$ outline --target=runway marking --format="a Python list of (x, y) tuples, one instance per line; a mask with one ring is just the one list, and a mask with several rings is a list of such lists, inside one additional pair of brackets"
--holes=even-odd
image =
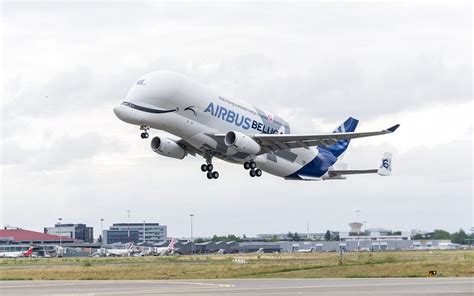
[[(207, 286), (213, 286), (227, 288), (231, 288), (236, 286), (233, 284), (226, 284), (210, 283), (192, 282), (183, 282), (181, 281), (177, 282), (173, 281), (170, 281), (165, 283), (174, 284), (184, 284), (188, 285)], [(153, 282), (156, 283), (158, 282)]]
[[(0, 284), (0, 288), (2, 289), (7, 288), (11, 289), (12, 288), (26, 288), (39, 287), (43, 287), (62, 286), (66, 286), (79, 284), (81, 282), (77, 282), (75, 283), (59, 283), (43, 284), (25, 285), (6, 286), (4, 286)], [(83, 282), (86, 283), (88, 282)]]
[[(466, 294), (472, 294), (472, 290), (460, 291), (444, 291), (446, 292), (426, 290), (422, 291), (396, 291), (398, 290), (390, 291), (375, 291), (371, 290), (361, 291), (348, 291), (342, 290), (340, 291), (302, 291), (296, 292), (292, 291), (292, 294), (299, 294), (297, 295), (306, 294), (312, 294), (310, 295), (319, 294), (323, 295), (332, 294), (345, 294), (343, 295), (352, 294), (372, 295), (381, 294), (421, 294), (425, 295), (428, 294), (433, 295), (437, 294), (441, 295)], [(278, 292), (271, 291), (267, 292), (249, 292), (237, 293), (237, 295), (288, 295), (288, 291), (284, 291)], [(156, 292), (155, 290), (154, 294), (161, 294), (161, 292)], [(206, 292), (200, 290), (196, 292)], [(180, 293), (181, 291), (177, 291), (176, 293)], [(183, 292), (190, 292), (188, 291), (182, 291)], [(231, 292), (235, 290), (231, 290)]]
[[(164, 289), (158, 290), (152, 287), (148, 287), (145, 289), (140, 289), (139, 287), (127, 288), (128, 290), (118, 291), (114, 291), (94, 292), (94, 295), (120, 295), (124, 294), (126, 295), (139, 293), (140, 294), (160, 294), (192, 292), (202, 292), (229, 291), (233, 290), (224, 290), (226, 289), (235, 287), (235, 285), (229, 284), (215, 284), (203, 283), (181, 282), (174, 282), (166, 284), (181, 284), (195, 286), (197, 287), (193, 288), (188, 288), (180, 289), (176, 288), (172, 289)], [(208, 289), (211, 287), (218, 288), (216, 289)]]

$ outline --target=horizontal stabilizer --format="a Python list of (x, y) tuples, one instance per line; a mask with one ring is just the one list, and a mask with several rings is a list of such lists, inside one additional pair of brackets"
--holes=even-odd
[(366, 170), (336, 170), (328, 171), (329, 176), (332, 177), (344, 175), (348, 175), (363, 174), (377, 173), (379, 171), (376, 169), (368, 169)]
[(333, 170), (329, 170), (328, 172), (328, 176), (330, 176), (326, 179), (335, 179), (343, 176), (350, 175), (365, 174), (369, 174), (376, 173), (382, 176), (389, 176), (391, 173), (392, 153), (386, 152), (385, 152), (382, 159), (379, 169), (352, 170), (340, 169)]

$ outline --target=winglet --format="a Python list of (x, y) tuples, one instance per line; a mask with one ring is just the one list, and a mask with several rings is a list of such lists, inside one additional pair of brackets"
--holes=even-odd
[(387, 129), (386, 130), (392, 133), (396, 131), (400, 125), (401, 124), (397, 124)]

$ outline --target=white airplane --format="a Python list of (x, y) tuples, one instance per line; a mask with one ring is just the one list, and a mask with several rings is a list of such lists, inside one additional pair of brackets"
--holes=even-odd
[(106, 252), (106, 256), (113, 256), (117, 257), (130, 256), (133, 252), (133, 246), (134, 248), (133, 242), (131, 242), (126, 245), (126, 248), (122, 249), (116, 249), (118, 248), (111, 249), (107, 249)]
[(154, 252), (159, 256), (173, 255), (176, 249), (175, 250), (176, 239), (173, 238), (167, 247), (155, 247)]
[(34, 247), (30, 247), (28, 250), (24, 251), (3, 252), (0, 253), (0, 258), (12, 258), (27, 257), (31, 256), (33, 252)]
[(217, 179), (219, 175), (211, 162), (214, 157), (233, 163), (242, 164), (252, 177), (260, 177), (263, 171), (290, 180), (322, 180), (345, 179), (345, 175), (375, 173), (384, 176), (391, 175), (391, 153), (385, 153), (379, 168), (363, 170), (336, 169), (335, 164), (348, 147), (351, 139), (374, 136), (392, 133), (398, 128), (398, 124), (384, 130), (368, 132), (354, 132), (359, 121), (351, 117), (331, 133), (309, 134), (292, 134), (288, 123), (281, 117), (268, 113), (257, 107), (240, 100), (221, 95), (209, 88), (176, 73), (164, 71), (158, 71), (143, 75), (127, 93), (124, 103), (114, 108), (114, 112), (118, 118), (127, 123), (140, 126), (141, 138), (149, 138), (148, 130), (151, 128), (163, 130), (180, 138), (176, 140), (160, 136), (154, 137), (151, 142), (152, 150), (161, 155), (181, 160), (188, 155), (201, 155), (207, 162), (201, 165), (201, 171), (206, 173), (208, 179)]
[(314, 248), (312, 247), (308, 249), (301, 249), (296, 252), (300, 253), (309, 253), (313, 252)]

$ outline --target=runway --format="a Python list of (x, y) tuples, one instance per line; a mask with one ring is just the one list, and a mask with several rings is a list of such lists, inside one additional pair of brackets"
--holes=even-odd
[(0, 282), (1, 295), (148, 295), (156, 294), (169, 295), (369, 295), (473, 295), (473, 278), (384, 278), (382, 279), (240, 279), (218, 280), (175, 280), (101, 281), (6, 281)]

